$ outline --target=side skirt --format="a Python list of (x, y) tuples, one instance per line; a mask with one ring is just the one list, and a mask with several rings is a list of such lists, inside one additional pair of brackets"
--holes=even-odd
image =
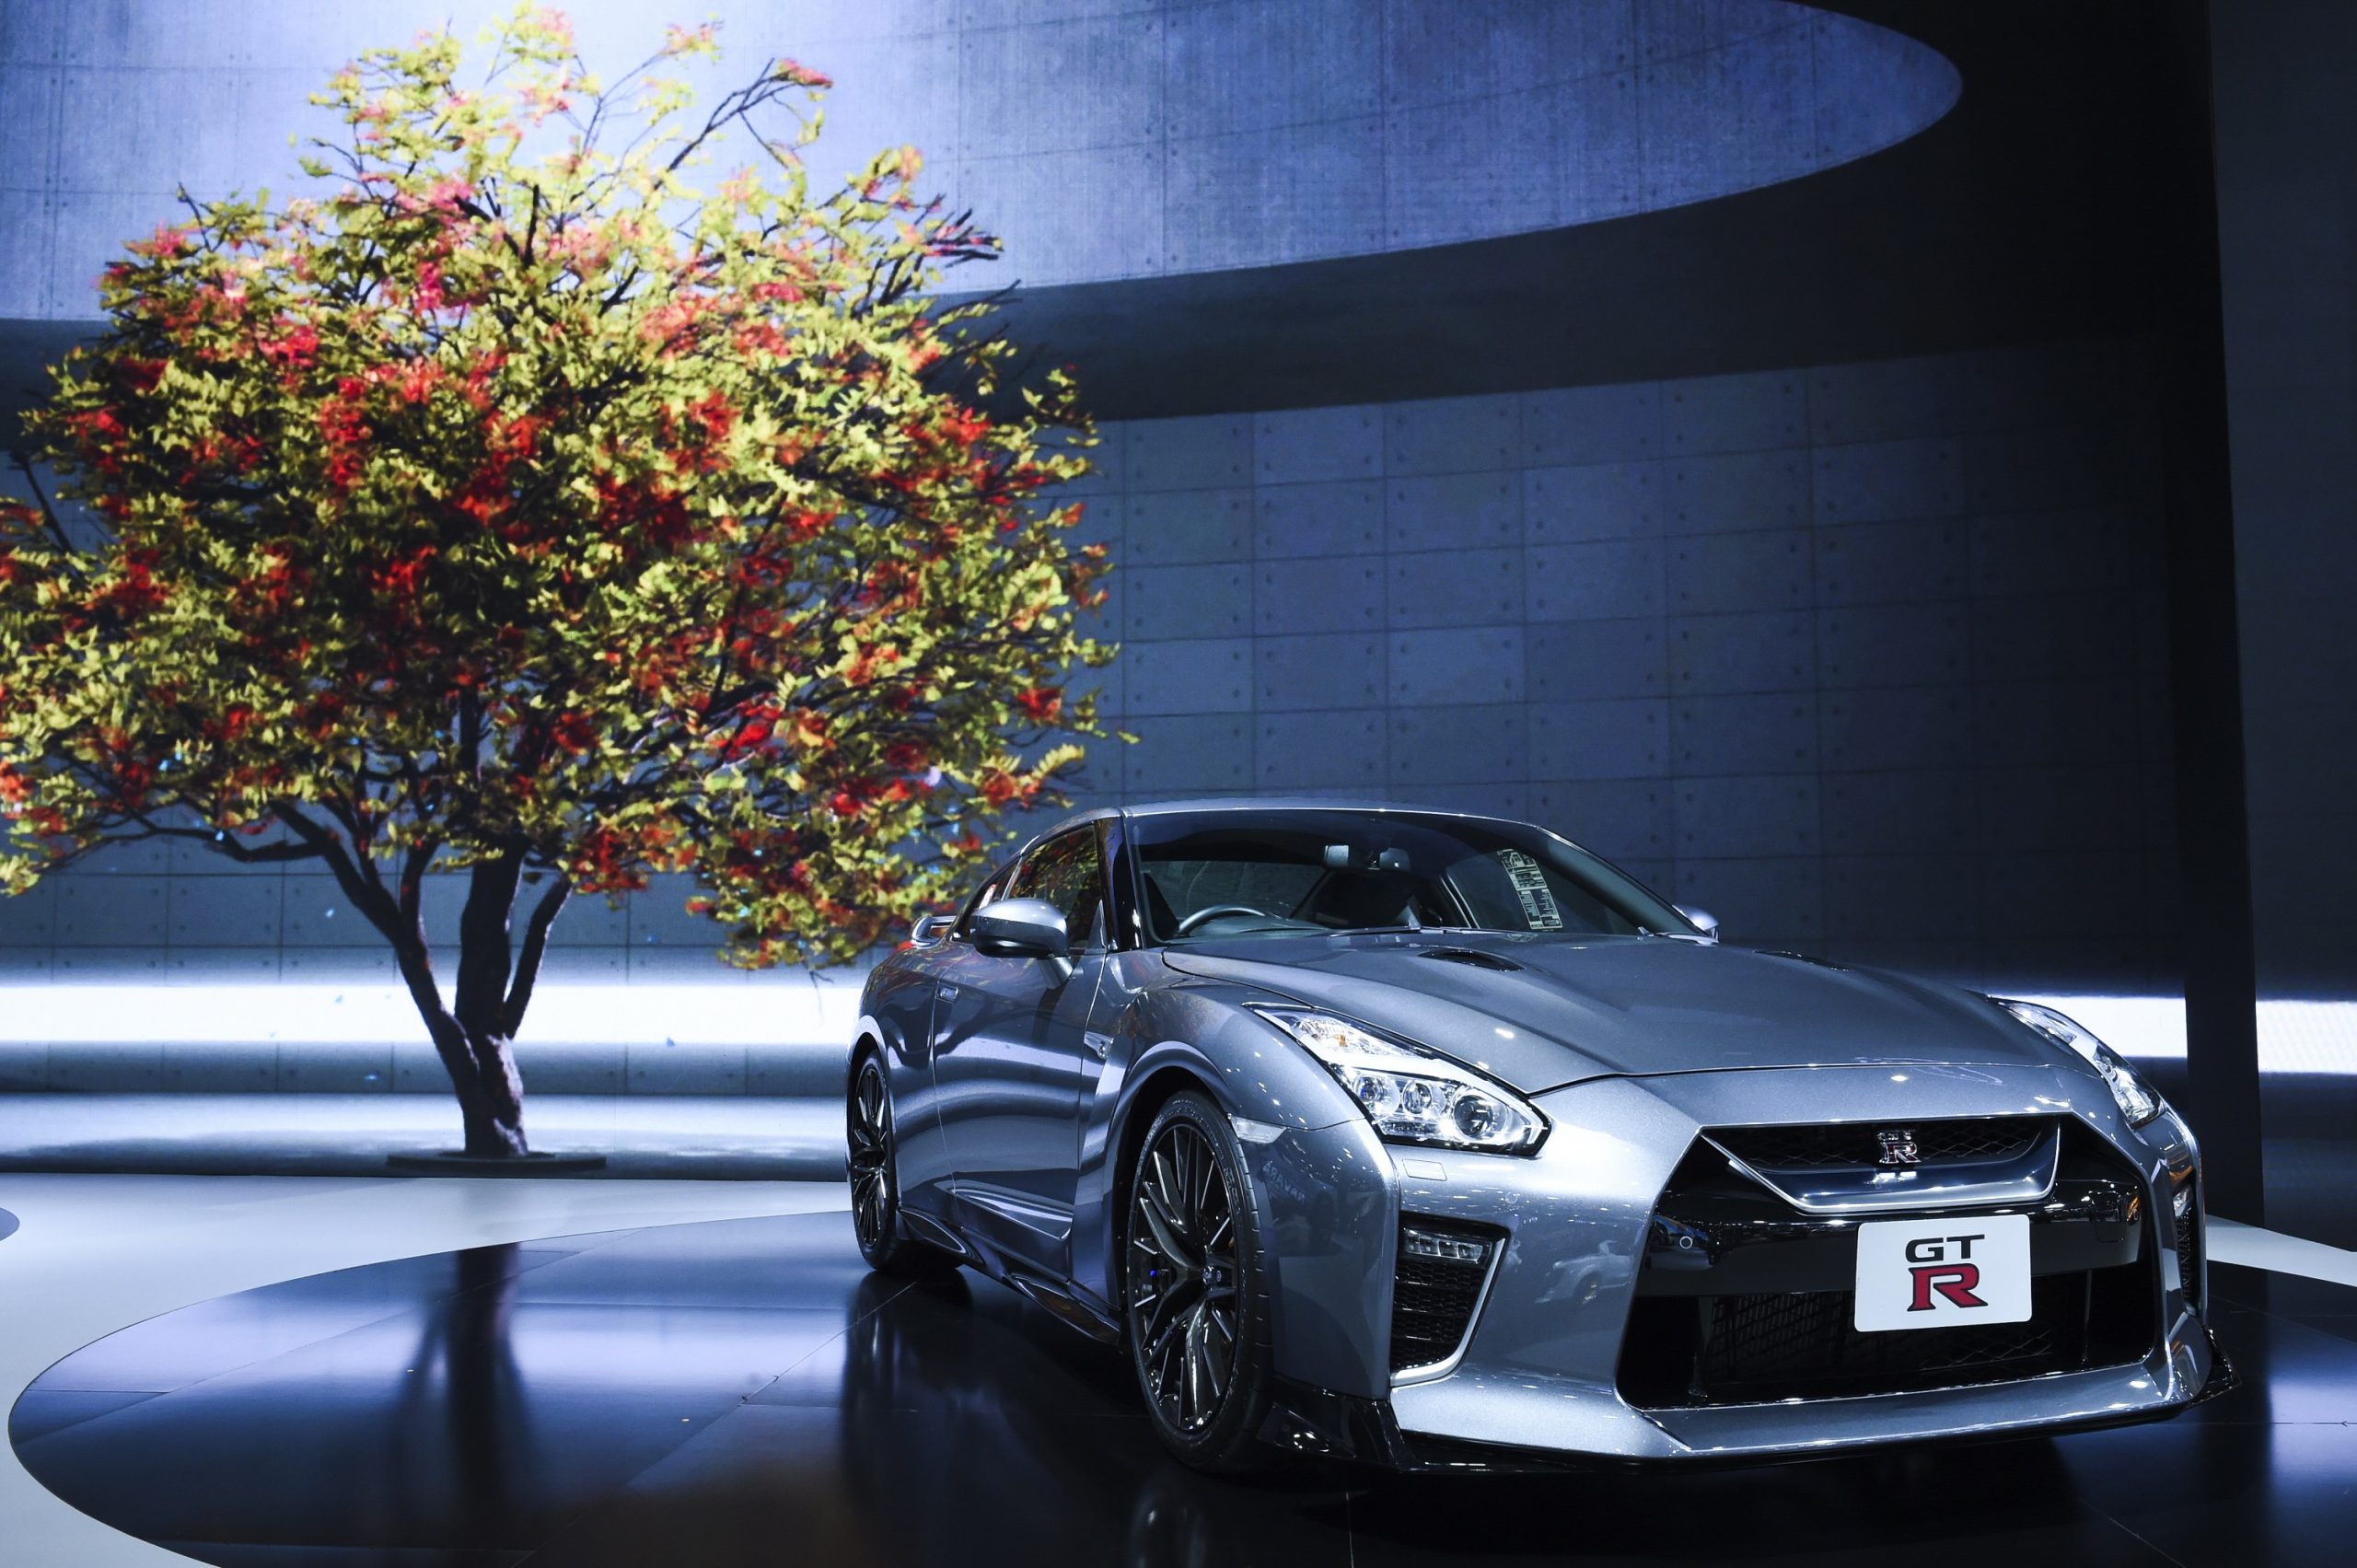
[(1119, 1326), (1068, 1292), (1066, 1287), (1051, 1284), (1027, 1273), (1009, 1272), (1006, 1283), (1062, 1321), (1104, 1345), (1119, 1344), (1120, 1337)]
[(975, 1254), (962, 1235), (951, 1226), (932, 1215), (910, 1207), (903, 1202), (899, 1214), (904, 1228), (917, 1238), (963, 1259), (971, 1260)]
[(904, 1226), (922, 1239), (953, 1254), (986, 1276), (1004, 1283), (1062, 1323), (1100, 1343), (1116, 1346), (1120, 1341), (1120, 1322), (1072, 1282), (1048, 1280), (1025, 1262), (991, 1245), (987, 1237), (976, 1237), (933, 1215), (903, 1206), (900, 1213)]

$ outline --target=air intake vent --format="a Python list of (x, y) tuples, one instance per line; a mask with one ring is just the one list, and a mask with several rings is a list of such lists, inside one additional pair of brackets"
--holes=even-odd
[(1493, 1229), (1416, 1215), (1402, 1215), (1399, 1232), (1390, 1344), (1390, 1364), (1394, 1374), (1439, 1365), (1454, 1357), (1469, 1330), (1493, 1264), (1501, 1233)]
[(1428, 958), (1496, 971), (1519, 971), (1524, 966), (1506, 958), (1477, 950), (1457, 947), (1438, 947), (1425, 950), (1421, 956)]

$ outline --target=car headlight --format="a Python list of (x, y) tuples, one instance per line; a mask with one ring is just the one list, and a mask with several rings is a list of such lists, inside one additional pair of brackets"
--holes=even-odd
[(1302, 1044), (1337, 1077), (1386, 1141), (1484, 1152), (1519, 1154), (1537, 1148), (1548, 1125), (1537, 1109), (1484, 1074), (1426, 1048), (1375, 1032), (1349, 1020), (1306, 1008), (1260, 1007), (1254, 1009)]
[(2069, 1049), (2091, 1063), (2104, 1079), (2131, 1127), (2141, 1127), (2155, 1119), (2165, 1106), (2161, 1097), (2147, 1086), (2125, 1060), (2086, 1028), (2058, 1011), (2029, 1002), (1992, 998), (2005, 1011), (2046, 1038)]

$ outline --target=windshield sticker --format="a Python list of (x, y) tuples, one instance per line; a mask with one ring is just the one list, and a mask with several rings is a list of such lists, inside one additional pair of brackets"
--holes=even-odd
[(1562, 919), (1538, 862), (1525, 853), (1510, 848), (1496, 852), (1498, 859), (1507, 874), (1520, 901), (1529, 928), (1535, 931), (1559, 931), (1564, 928)]

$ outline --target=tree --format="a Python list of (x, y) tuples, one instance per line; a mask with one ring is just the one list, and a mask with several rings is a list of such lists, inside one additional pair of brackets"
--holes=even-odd
[[(944, 268), (996, 251), (970, 216), (917, 196), (918, 153), (888, 150), (838, 189), (816, 189), (804, 166), (825, 77), (776, 61), (700, 118), (665, 62), (718, 54), (712, 29), (671, 30), (660, 53), (610, 87), (590, 76), (559, 14), (524, 10), (484, 35), (488, 73), (462, 86), (463, 48), (448, 34), (364, 56), (316, 97), (343, 125), (303, 159), (308, 195), (195, 203), (105, 273), (103, 334), (67, 357), (17, 459), (34, 499), (0, 514), (0, 880), (8, 890), (122, 839), (180, 836), (245, 863), (319, 860), (388, 944), (455, 1088), (471, 1155), (527, 1152), (514, 1049), (552, 923), (572, 895), (644, 889), (654, 872), (692, 872), (737, 964), (842, 960), (944, 898), (1015, 810), (1051, 795), (1096, 728), (1094, 700), (1064, 686), (1112, 653), (1079, 633), (1103, 552), (1070, 548), (1053, 486), (1082, 472), (1093, 435), (1061, 372), (1021, 389), (987, 301), (948, 306), (935, 296)], [(468, 875), (454, 985), (446, 996), (420, 919), (422, 878), (442, 867)], [(749, 163), (703, 185), (731, 148)]]

